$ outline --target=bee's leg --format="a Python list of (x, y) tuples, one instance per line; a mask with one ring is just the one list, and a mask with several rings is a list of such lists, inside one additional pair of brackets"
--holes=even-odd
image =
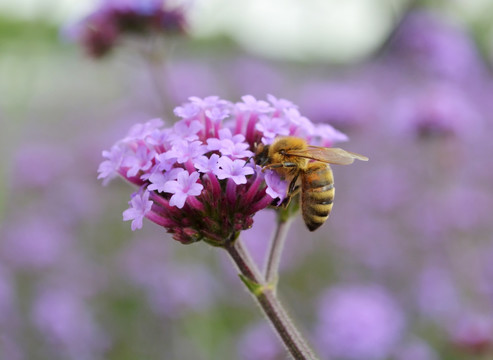
[(298, 167), (298, 164), (289, 162), (283, 162), (285, 163), (269, 164), (265, 166), (264, 166), (262, 170), (268, 169), (272, 169), (288, 167)]
[(288, 188), (288, 195), (294, 195), (294, 190), (295, 192), (298, 188), (299, 190), (299, 186), (296, 186), (297, 181), (299, 176), (299, 173), (295, 175), (291, 181)]
[(293, 191), (292, 193), (289, 193), (279, 206), (285, 209), (289, 206), (290, 203), (292, 198), (298, 194), (299, 192), (300, 187), (298, 186), (296, 186)]

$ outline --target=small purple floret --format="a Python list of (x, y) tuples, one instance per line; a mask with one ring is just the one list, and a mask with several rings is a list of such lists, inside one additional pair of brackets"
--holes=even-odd
[(167, 182), (163, 187), (164, 192), (172, 193), (173, 195), (170, 200), (170, 205), (182, 209), (188, 196), (196, 196), (200, 195), (204, 186), (196, 182), (199, 178), (199, 174), (197, 171), (189, 175), (187, 171), (183, 171), (178, 174), (177, 180), (172, 180)]
[(217, 171), (218, 167), (218, 161), (220, 157), (216, 154), (212, 154), (209, 158), (205, 156), (202, 156), (195, 159), (194, 165), (197, 170), (202, 173), (207, 173), (211, 172), (214, 173)]
[(266, 193), (274, 199), (278, 198), (279, 200), (277, 204), (278, 205), (283, 201), (286, 196), (288, 188), (288, 184), (285, 180), (284, 182), (273, 170), (269, 170), (265, 172), (265, 181), (267, 185)]
[(130, 208), (123, 212), (123, 220), (125, 221), (132, 220), (131, 227), (132, 231), (142, 228), (142, 223), (145, 216), (151, 209), (153, 202), (149, 200), (149, 191), (145, 191), (142, 193), (137, 193), (133, 195), (130, 202)]
[(98, 170), (99, 176), (98, 174), (98, 179), (103, 179), (103, 185), (105, 185), (114, 178), (118, 175), (118, 171), (121, 166), (124, 154), (124, 150), (121, 147), (114, 145), (110, 151), (103, 151), (102, 154), (104, 158), (109, 159), (102, 162), (99, 166)]
[(246, 176), (254, 173), (253, 168), (244, 165), (246, 164), (244, 160), (232, 160), (228, 157), (224, 156), (218, 160), (218, 168), (215, 173), (219, 179), (232, 179), (237, 185), (244, 184), (247, 182)]
[(186, 172), (186, 170), (179, 168), (174, 168), (164, 172), (158, 171), (150, 175), (149, 180), (150, 183), (147, 188), (149, 190), (155, 190), (159, 192), (165, 192), (165, 186), (170, 182), (168, 181), (176, 180), (181, 173)]

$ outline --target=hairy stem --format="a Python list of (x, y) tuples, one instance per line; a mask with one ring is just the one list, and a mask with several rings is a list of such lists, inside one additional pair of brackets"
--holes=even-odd
[(231, 241), (224, 247), (239, 270), (240, 272), (240, 277), (250, 292), (254, 297), (277, 332), (277, 333), (294, 359), (299, 360), (316, 360), (316, 357), (304, 339), (294, 325), (283, 306), (279, 301), (272, 287), (264, 281), (262, 276), (257, 267), (246, 250), (242, 245), (239, 238), (235, 241)]
[(275, 292), (277, 288), (278, 273), (281, 257), (285, 242), (288, 231), (291, 223), (291, 219), (284, 220), (279, 218), (277, 224), (275, 232), (270, 244), (270, 247), (268, 252), (266, 265), (265, 272), (265, 280), (268, 284), (272, 284)]

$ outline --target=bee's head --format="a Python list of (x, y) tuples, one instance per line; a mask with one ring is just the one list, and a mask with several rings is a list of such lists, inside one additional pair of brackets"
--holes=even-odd
[(256, 164), (263, 167), (264, 166), (269, 162), (269, 145), (265, 145), (262, 143), (258, 143), (256, 147), (256, 149), (254, 159)]
[(305, 167), (308, 160), (298, 156), (289, 155), (291, 151), (301, 151), (306, 149), (307, 145), (306, 141), (301, 138), (290, 136), (286, 137), (278, 137), (273, 143), (270, 147), (268, 155), (270, 163), (278, 164), (283, 163), (287, 163), (296, 164), (301, 167)]

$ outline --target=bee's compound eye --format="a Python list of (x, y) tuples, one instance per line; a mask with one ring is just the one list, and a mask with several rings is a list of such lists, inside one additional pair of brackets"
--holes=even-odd
[(287, 152), (283, 149), (282, 149), (278, 152), (282, 155), (285, 155), (286, 153)]

